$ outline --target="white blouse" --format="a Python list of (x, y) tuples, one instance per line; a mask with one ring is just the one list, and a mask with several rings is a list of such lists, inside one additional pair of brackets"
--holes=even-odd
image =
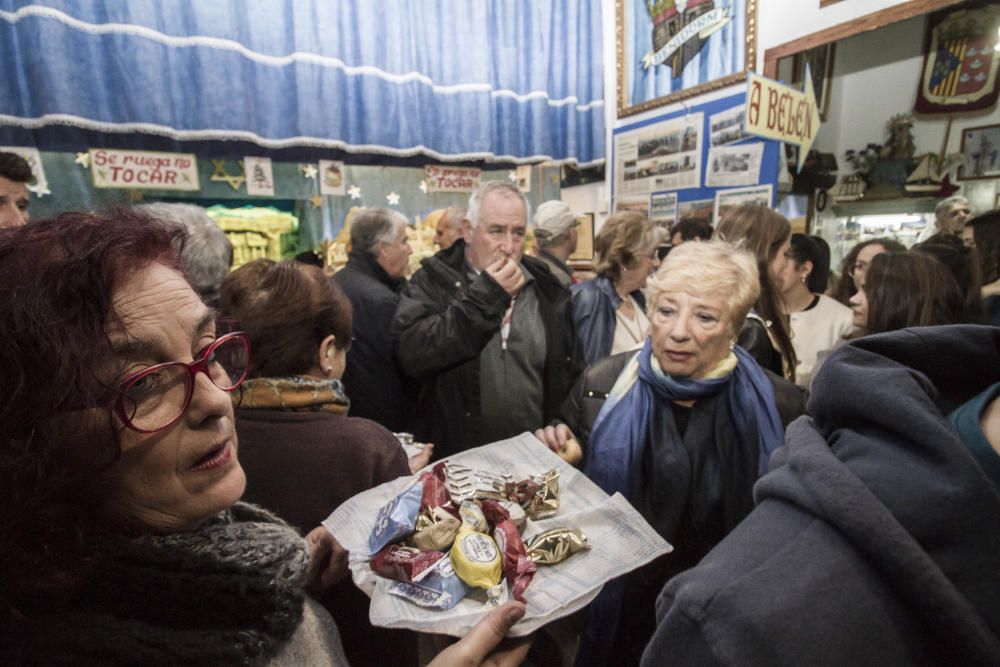
[(830, 350), (853, 331), (853, 315), (851, 309), (831, 298), (820, 294), (819, 299), (815, 306), (802, 311), (789, 314), (792, 342), (797, 358), (795, 381), (800, 387), (808, 388), (816, 361), (819, 354)]
[(632, 320), (624, 316), (620, 307), (616, 311), (616, 324), (611, 352), (612, 355), (622, 352), (636, 350), (642, 347), (648, 334), (649, 322), (647, 317), (633, 297), (629, 294), (628, 299), (632, 306), (635, 316)]

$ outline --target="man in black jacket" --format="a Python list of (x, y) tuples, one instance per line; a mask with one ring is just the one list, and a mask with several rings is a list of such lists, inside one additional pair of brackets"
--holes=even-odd
[(544, 263), (523, 255), (529, 205), (517, 187), (503, 181), (486, 182), (472, 194), (463, 226), (463, 239), (423, 262), (423, 268), (415, 273), (398, 307), (392, 330), (397, 354), (404, 371), (423, 382), (411, 426), (416, 438), (436, 443), (435, 454), (440, 457), (537, 428), (553, 418), (582, 368), (582, 358), (572, 322), (570, 293), (552, 275)]
[(366, 208), (357, 213), (351, 223), (351, 249), (346, 266), (335, 274), (334, 279), (344, 291), (353, 306), (353, 344), (348, 354), (343, 380), (347, 394), (351, 401), (350, 415), (372, 420), (393, 431), (402, 431), (407, 424), (416, 394), (416, 385), (401, 372), (393, 351), (389, 331), (402, 289), (406, 286), (405, 274), (412, 251), (406, 237), (407, 221), (400, 213), (385, 209)]

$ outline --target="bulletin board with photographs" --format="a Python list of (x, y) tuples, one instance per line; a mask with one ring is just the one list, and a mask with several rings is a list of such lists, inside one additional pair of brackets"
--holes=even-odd
[(611, 168), (613, 211), (638, 210), (665, 227), (686, 219), (704, 220), (714, 225), (717, 193), (723, 193), (723, 208), (741, 192), (752, 188), (758, 200), (766, 196), (772, 206), (778, 173), (780, 143), (746, 135), (743, 131), (745, 111), (745, 93), (693, 106), (688, 109), (615, 129), (613, 133)]

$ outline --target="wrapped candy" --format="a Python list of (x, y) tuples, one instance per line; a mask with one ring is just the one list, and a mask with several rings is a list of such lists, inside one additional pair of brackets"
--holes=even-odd
[(592, 548), (589, 541), (579, 529), (558, 528), (543, 532), (530, 539), (525, 545), (527, 556), (537, 564), (542, 565), (548, 565), (558, 563), (564, 560), (574, 553)]
[(419, 581), (446, 555), (439, 551), (422, 551), (418, 549), (397, 544), (390, 544), (373, 557), (371, 564), (371, 570), (384, 577), (404, 582)]
[(488, 528), (487, 520), (481, 507), (476, 501), (467, 500), (462, 502), (459, 511), (462, 524), (477, 532), (486, 532)]
[(506, 507), (500, 501), (493, 499), (484, 499), (479, 502), (484, 516), (491, 528), (495, 528), (500, 523), (510, 519), (510, 513)]
[(531, 581), (537, 569), (536, 564), (528, 557), (519, 531), (514, 522), (508, 519), (497, 524), (493, 533), (496, 544), (501, 553), (503, 574), (511, 587), (511, 594), (517, 600), (524, 602), (523, 592)]
[(534, 520), (546, 518), (555, 514), (559, 507), (559, 487), (558, 483), (559, 473), (557, 469), (553, 469), (541, 475), (535, 475), (528, 479), (518, 482), (507, 482), (503, 488), (505, 497), (519, 504), (524, 510), (528, 517)]
[(387, 545), (400, 540), (413, 532), (423, 493), (423, 485), (417, 481), (398, 496), (380, 509), (369, 542), (370, 553), (375, 554)]
[(427, 551), (432, 550), (445, 550), (451, 546), (462, 524), (460, 520), (440, 506), (435, 508), (421, 510), (416, 519), (414, 532), (409, 541), (416, 548)]
[(430, 569), (420, 582), (395, 582), (388, 588), (388, 593), (408, 600), (413, 603), (425, 608), (450, 609), (466, 596), (472, 590), (457, 575), (448, 558), (442, 558), (437, 564)]
[(447, 478), (446, 484), (452, 498), (456, 503), (464, 500), (488, 498), (499, 499), (505, 498), (503, 491), (506, 484), (514, 482), (511, 475), (472, 469), (462, 465), (445, 462), (445, 470)]
[(460, 579), (471, 587), (486, 589), (490, 604), (496, 604), (503, 590), (499, 585), (502, 572), (502, 565), (500, 553), (492, 537), (483, 533), (474, 531), (468, 525), (463, 524), (449, 553), (454, 570)]
[(438, 463), (432, 470), (422, 473), (420, 479), (423, 484), (423, 493), (421, 501), (421, 511), (441, 507), (459, 519), (458, 508), (447, 488), (445, 467), (445, 463)]

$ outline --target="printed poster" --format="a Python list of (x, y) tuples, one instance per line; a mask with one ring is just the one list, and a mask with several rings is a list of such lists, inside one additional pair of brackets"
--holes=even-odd
[(90, 149), (90, 167), (94, 188), (152, 189), (163, 190), (196, 191), (200, 189), (197, 160), (194, 154), (128, 150), (100, 149)]
[(763, 154), (764, 144), (760, 142), (745, 144), (714, 147), (709, 150), (707, 161), (705, 181), (706, 187), (725, 187), (755, 185), (760, 181), (760, 171)]
[(677, 214), (677, 221), (678, 223), (688, 220), (697, 220), (712, 224), (712, 219), (714, 207), (714, 199), (705, 199), (701, 200), (695, 200), (678, 203)]
[(0, 146), (0, 152), (12, 153), (20, 156), (28, 162), (32, 172), (33, 180), (27, 185), (27, 189), (32, 193), (39, 197), (46, 195), (51, 194), (48, 186), (43, 164), (38, 149), (33, 147), (7, 146)]
[(711, 115), (709, 120), (710, 128), (710, 146), (713, 147), (730, 144), (743, 140), (749, 137), (744, 131), (745, 103), (725, 111)]
[(661, 193), (653, 193), (650, 197), (650, 217), (653, 222), (658, 225), (669, 229), (675, 224), (677, 217), (677, 196), (675, 192), (663, 192)]
[(628, 211), (636, 211), (648, 217), (650, 206), (649, 207), (650, 199), (648, 195), (636, 197), (620, 197), (616, 198), (615, 208), (615, 212)]
[(715, 225), (730, 210), (746, 203), (755, 203), (767, 207), (771, 206), (773, 189), (771, 184), (716, 191), (714, 206), (713, 219)]
[(344, 177), (344, 163), (340, 161), (319, 160), (320, 192), (323, 195), (346, 195), (346, 185)]
[(615, 135), (615, 193), (619, 196), (626, 196), (657, 191), (694, 188), (700, 185), (703, 112), (698, 112)]
[(246, 178), (247, 195), (260, 196), (274, 196), (274, 185), (272, 165), (271, 159), (266, 157), (244, 157), (244, 167)]

